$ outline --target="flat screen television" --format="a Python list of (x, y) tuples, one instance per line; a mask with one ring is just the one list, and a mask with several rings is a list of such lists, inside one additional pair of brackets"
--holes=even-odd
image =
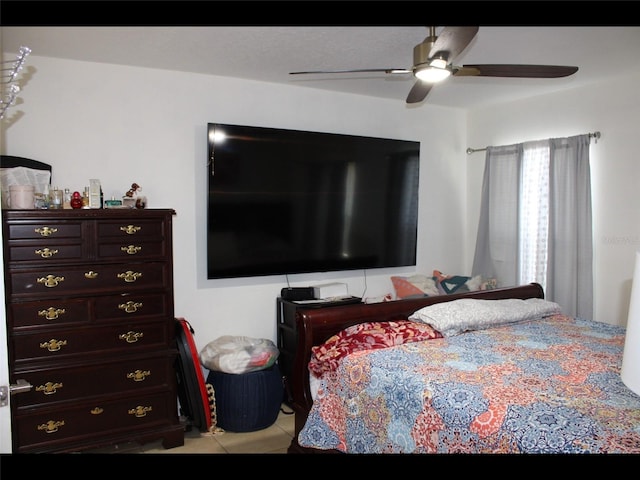
[(396, 267), (416, 265), (420, 143), (416, 141), (214, 123), (208, 123), (207, 271), (211, 279)]

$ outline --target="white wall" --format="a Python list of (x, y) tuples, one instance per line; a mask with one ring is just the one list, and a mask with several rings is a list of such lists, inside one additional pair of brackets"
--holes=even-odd
[(346, 282), (352, 295), (378, 296), (392, 291), (390, 274), (430, 273), (434, 269), (458, 273), (468, 270), (464, 260), (467, 198), (465, 179), (466, 117), (465, 111), (431, 106), (407, 107), (403, 99), (383, 100), (357, 95), (336, 94), (304, 88), (185, 73), (54, 59), (30, 55), (28, 64), (37, 70), (20, 95), (22, 103), (10, 110), (8, 118), (20, 110), (24, 115), (1, 131), (2, 153), (36, 159), (53, 165), (53, 185), (80, 191), (91, 177), (101, 179), (105, 198), (122, 195), (134, 181), (142, 186), (149, 208), (175, 208), (174, 222), (175, 315), (185, 317), (193, 327), (198, 348), (221, 335), (243, 335), (276, 340), (275, 316), (277, 295), (287, 285), (285, 276), (219, 280), (206, 280), (206, 123), (218, 122), (408, 139), (422, 141), (421, 155), (418, 264), (416, 268), (370, 270), (364, 271), (289, 275), (291, 286), (305, 286), (332, 281)]
[[(640, 74), (553, 94), (470, 111), (467, 125), (469, 147), (480, 148), (489, 145), (504, 145), (554, 137), (562, 137), (600, 131), (602, 136), (597, 142), (592, 139), (590, 147), (593, 220), (594, 270), (594, 318), (611, 324), (626, 325), (635, 254), (640, 248), (640, 203), (638, 193), (640, 185), (640, 164), (637, 153), (639, 140), (640, 97), (637, 93), (637, 87), (640, 83)], [(466, 247), (472, 258), (477, 228), (480, 195), (484, 165), (484, 152), (469, 155), (467, 184), (469, 208), (469, 232)]]
[(219, 280), (206, 280), (206, 122), (220, 122), (410, 139), (422, 141), (418, 266), (414, 268), (370, 270), (350, 272), (323, 273), (288, 276), (292, 287), (335, 281), (346, 282), (352, 295), (377, 296), (391, 291), (390, 274), (430, 273), (434, 269), (460, 274), (470, 271), (473, 258), (484, 157), (482, 152), (466, 156), (465, 149), (600, 131), (603, 137), (591, 146), (595, 261), (595, 319), (622, 325), (626, 323), (634, 254), (640, 247), (640, 209), (634, 194), (638, 184), (640, 165), (635, 158), (640, 100), (636, 93), (637, 76), (547, 96), (467, 112), (427, 105), (407, 107), (402, 100), (386, 100), (220, 77), (45, 58), (30, 55), (29, 64), (37, 69), (20, 95), (22, 102), (10, 110), (7, 119), (22, 111), (15, 123), (2, 123), (0, 152), (37, 159), (53, 165), (53, 184), (81, 190), (91, 177), (101, 179), (106, 197), (123, 194), (134, 181), (141, 185), (151, 208), (174, 208), (175, 313), (193, 324), (198, 348), (221, 335), (242, 335), (275, 339), (275, 298), (287, 284), (285, 276)]

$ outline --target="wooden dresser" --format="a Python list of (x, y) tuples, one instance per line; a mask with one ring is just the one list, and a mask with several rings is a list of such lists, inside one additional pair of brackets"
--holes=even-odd
[(175, 213), (172, 209), (81, 209), (77, 210), (6, 210), (2, 211), (8, 347), (11, 384), (26, 386), (15, 389), (11, 399), (13, 452), (70, 452), (127, 442), (144, 443), (161, 439), (165, 449), (184, 445), (184, 427), (179, 422), (175, 365), (176, 357), (172, 254), (172, 218)]

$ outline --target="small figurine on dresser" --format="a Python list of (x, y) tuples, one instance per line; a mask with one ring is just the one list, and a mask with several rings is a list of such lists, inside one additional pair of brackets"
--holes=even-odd
[(141, 187), (136, 183), (132, 183), (131, 188), (128, 190), (123, 198), (123, 205), (132, 208), (142, 209), (146, 207), (147, 200), (146, 196), (140, 195)]
[(81, 195), (79, 191), (74, 191), (72, 195), (72, 197), (70, 201), (70, 205), (72, 209), (81, 209), (83, 206), (83, 200)]

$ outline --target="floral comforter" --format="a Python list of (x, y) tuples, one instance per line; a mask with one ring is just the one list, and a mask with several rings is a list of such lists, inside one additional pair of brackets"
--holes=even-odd
[(342, 358), (338, 366), (325, 372), (307, 421), (297, 438), (300, 446), (354, 453), (640, 453), (640, 398), (623, 384), (620, 373), (625, 328), (557, 314), (545, 318), (468, 332), (456, 336), (411, 342), (379, 349), (354, 352)]

